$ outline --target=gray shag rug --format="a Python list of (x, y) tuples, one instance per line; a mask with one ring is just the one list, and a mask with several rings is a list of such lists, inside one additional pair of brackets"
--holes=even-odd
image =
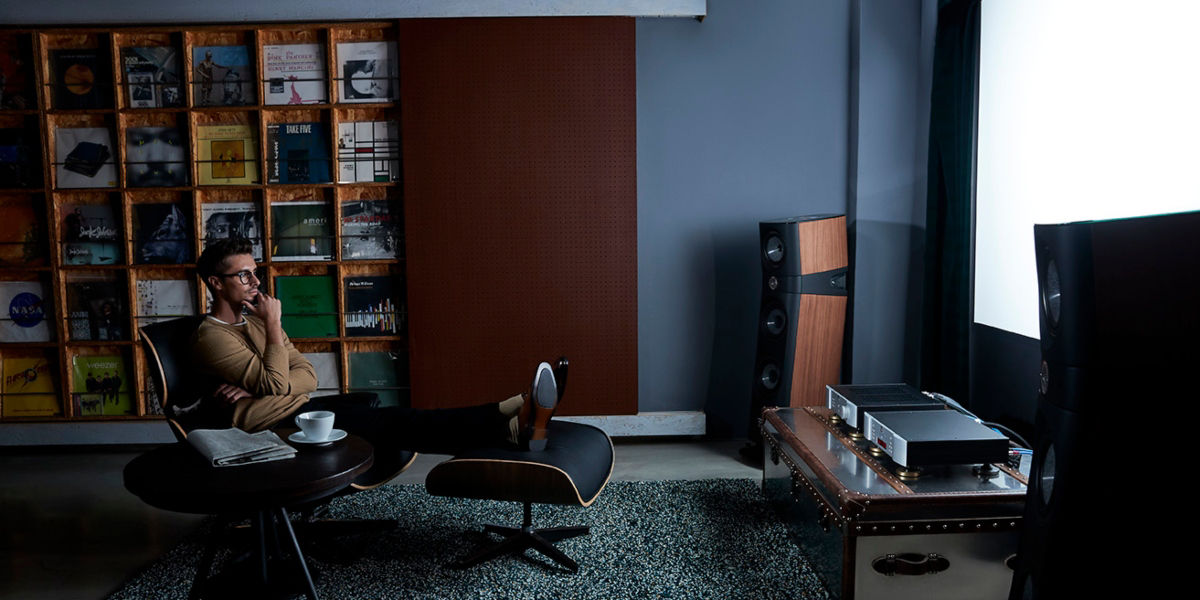
[[(531, 549), (523, 556), (504, 556), (462, 571), (443, 566), (468, 554), (487, 539), (481, 528), (485, 523), (520, 526), (523, 508), (517, 503), (432, 497), (419, 485), (387, 486), (338, 498), (329, 506), (331, 518), (395, 518), (401, 525), (394, 530), (353, 538), (353, 559), (323, 560), (319, 552), (309, 552), (308, 561), (320, 573), (316, 586), (321, 597), (329, 599), (385, 598), (458, 600), (468, 598), (541, 599), (702, 598), (725, 599), (822, 599), (828, 597), (774, 510), (766, 502), (755, 480), (611, 482), (590, 508), (534, 505), (534, 527), (587, 525), (591, 534), (561, 541), (556, 546), (581, 564), (578, 573), (570, 573)], [(208, 530), (207, 526), (136, 576), (110, 599), (186, 598)], [(227, 554), (219, 555), (214, 570), (219, 570)]]

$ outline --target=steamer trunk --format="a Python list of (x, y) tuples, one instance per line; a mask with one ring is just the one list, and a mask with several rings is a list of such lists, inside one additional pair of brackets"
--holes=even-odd
[(868, 600), (1006, 599), (1013, 575), (1007, 560), (1016, 553), (1025, 497), (1026, 476), (1006, 465), (994, 465), (996, 474), (986, 479), (975, 474), (969, 464), (926, 469), (915, 481), (900, 480), (889, 460), (873, 458), (863, 442), (854, 442), (843, 425), (831, 422), (828, 408), (767, 408), (760, 425), (765, 444), (763, 492), (788, 520), (789, 528), (833, 598)]

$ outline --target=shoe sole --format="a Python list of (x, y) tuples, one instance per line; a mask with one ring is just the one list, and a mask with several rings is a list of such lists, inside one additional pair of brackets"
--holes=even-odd
[(548, 426), (557, 404), (557, 386), (551, 366), (545, 362), (541, 362), (537, 367), (531, 387), (530, 403), (533, 414), (530, 421), (532, 430), (528, 440), (529, 450), (542, 450), (546, 447), (548, 432)]

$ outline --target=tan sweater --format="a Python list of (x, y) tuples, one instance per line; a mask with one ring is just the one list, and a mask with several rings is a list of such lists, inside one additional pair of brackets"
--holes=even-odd
[(234, 403), (232, 426), (251, 432), (269, 428), (300, 406), (308, 401), (307, 394), (315, 391), (317, 384), (315, 370), (285, 335), (283, 345), (267, 344), (265, 325), (258, 317), (246, 316), (244, 324), (230, 325), (207, 317), (192, 338), (192, 350), (195, 364), (207, 393), (222, 383), (230, 383), (246, 390), (253, 396)]

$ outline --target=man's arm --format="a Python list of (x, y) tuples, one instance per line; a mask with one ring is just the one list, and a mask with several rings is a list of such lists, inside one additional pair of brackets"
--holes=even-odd
[[(265, 343), (265, 349), (261, 357), (234, 334), (218, 326), (202, 327), (196, 338), (193, 353), (199, 367), (204, 372), (226, 383), (242, 389), (254, 397), (311, 393), (317, 386), (315, 370), (284, 335), (282, 344)], [(231, 396), (224, 398), (228, 401), (240, 400), (241, 396), (228, 389)]]

